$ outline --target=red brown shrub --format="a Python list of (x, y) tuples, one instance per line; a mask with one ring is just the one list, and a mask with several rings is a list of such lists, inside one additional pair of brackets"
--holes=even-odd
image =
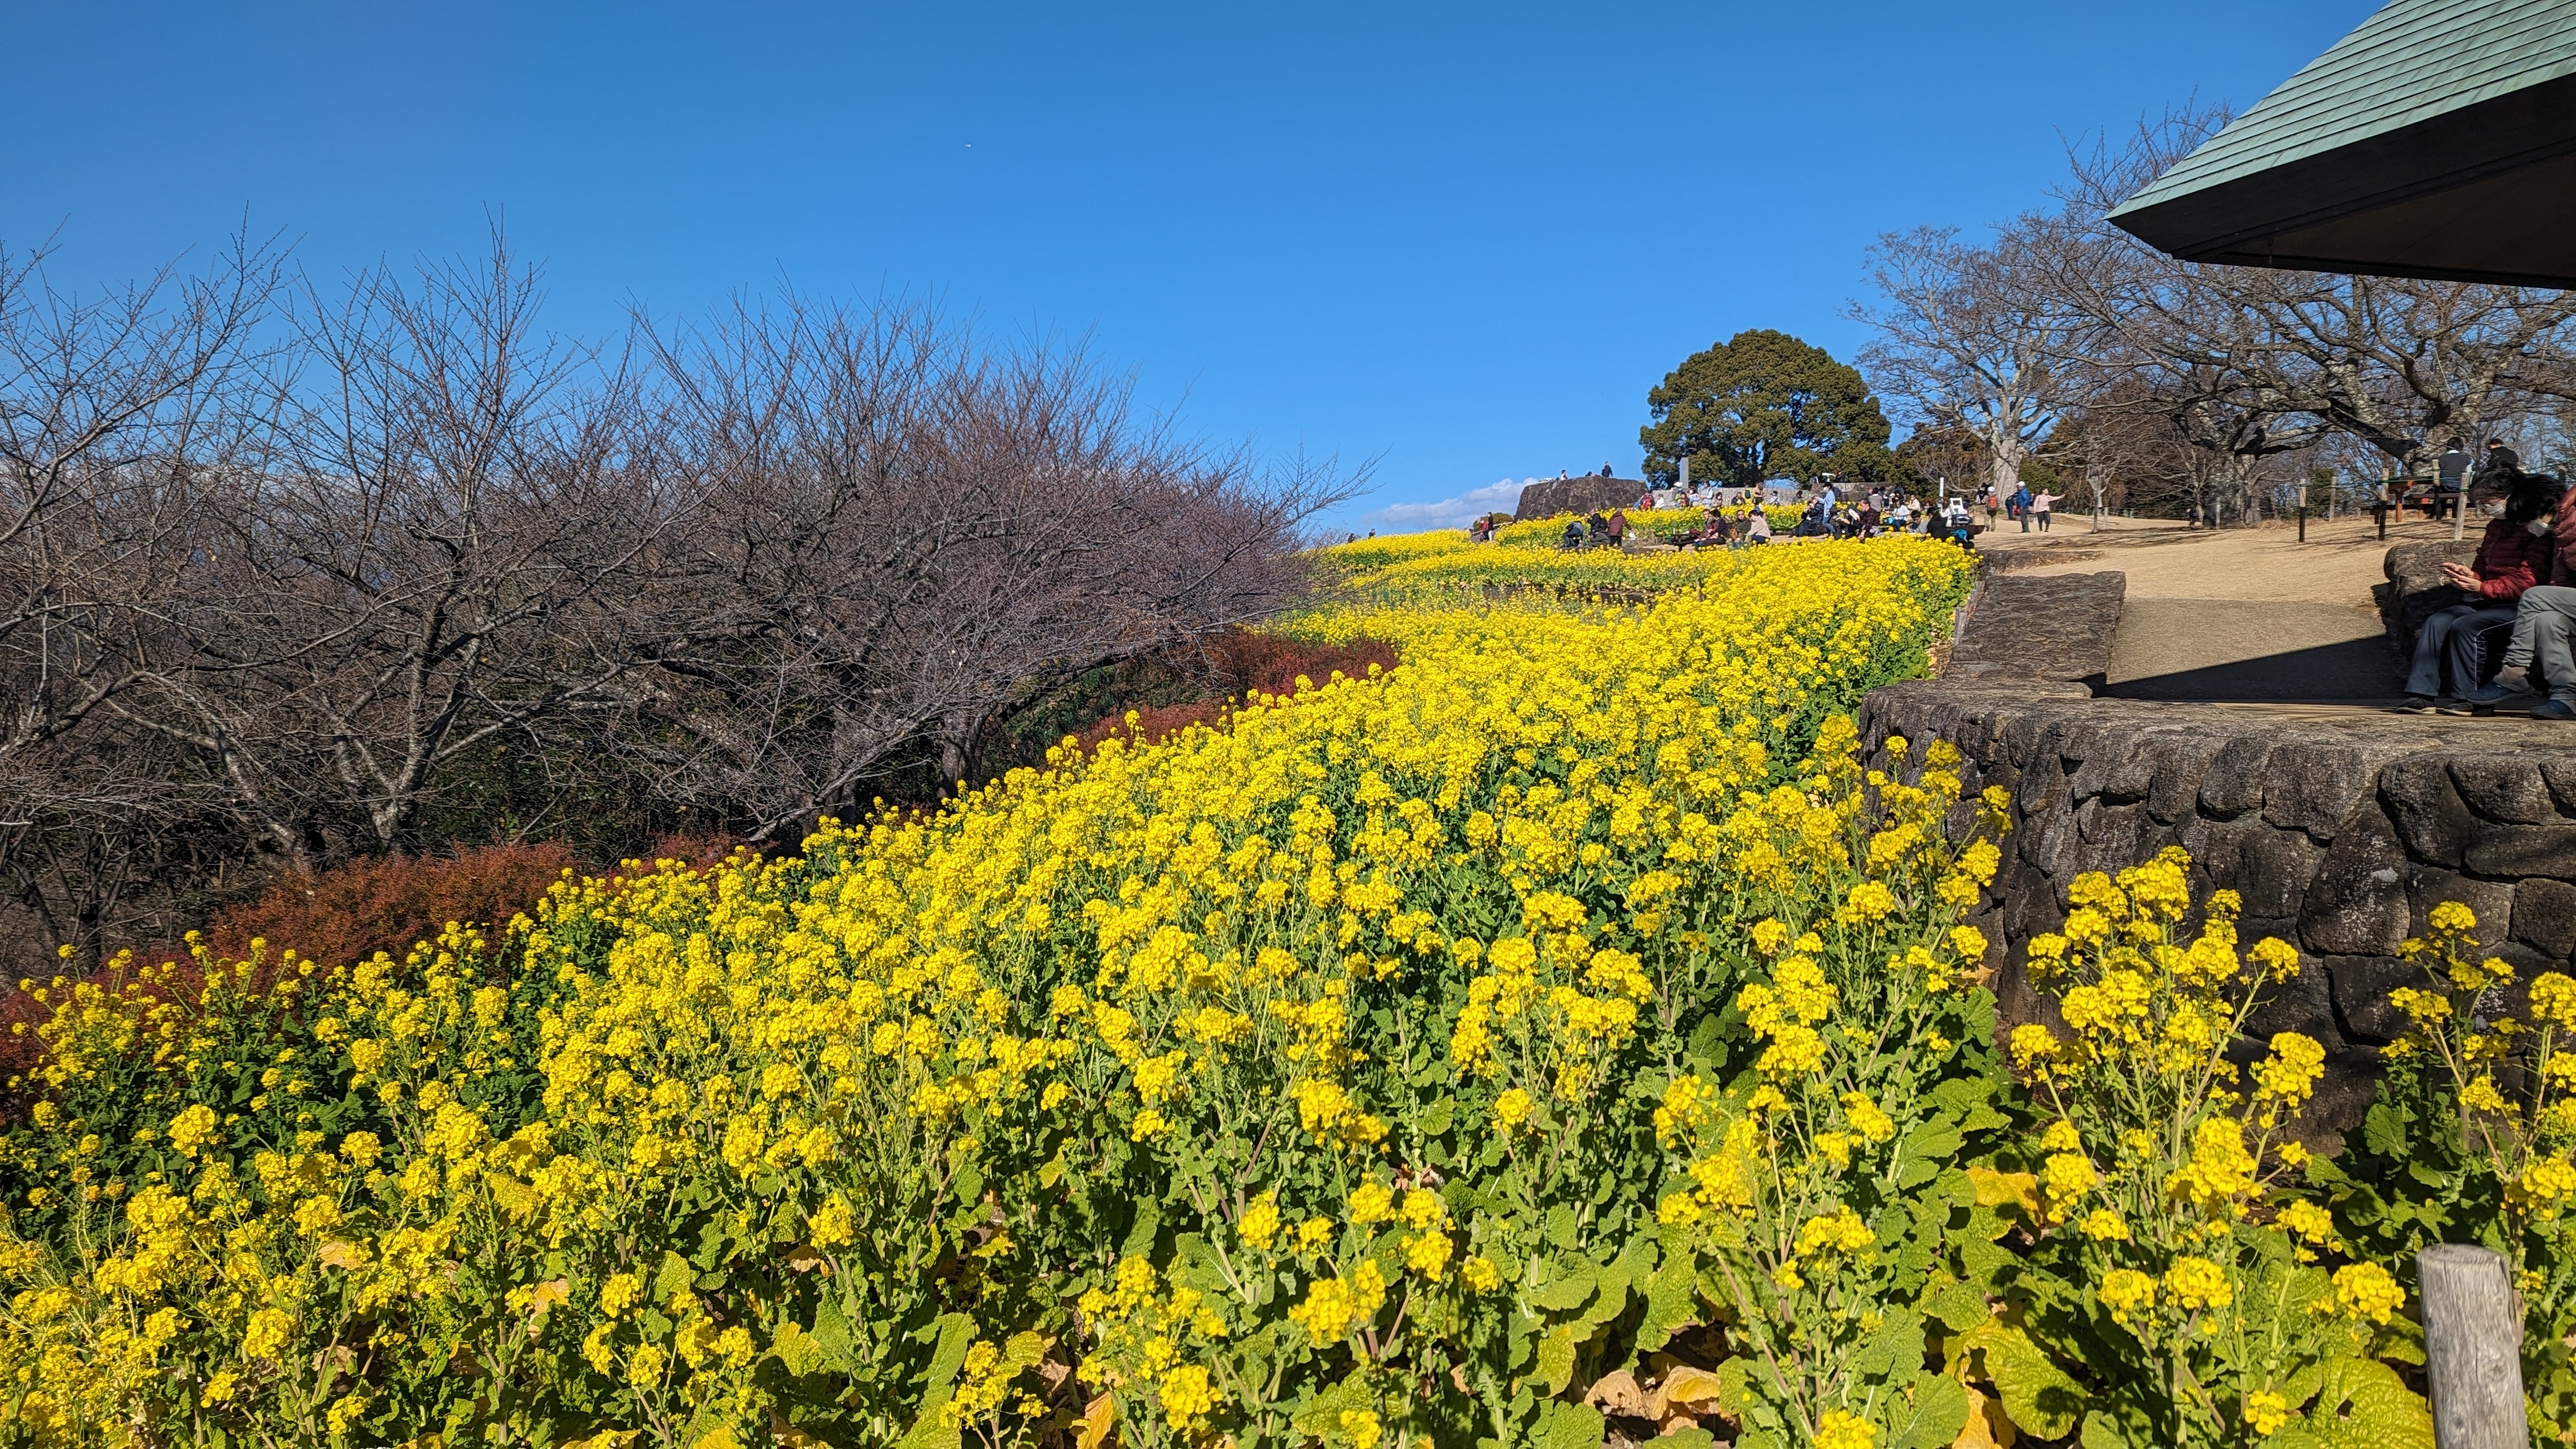
[(577, 865), (570, 851), (560, 843), (498, 844), (458, 850), (453, 856), (391, 857), (354, 862), (305, 879), (285, 878), (260, 897), (219, 910), (204, 935), (217, 955), (234, 959), (248, 955), (252, 938), (265, 938), (272, 956), (286, 948), (329, 965), (364, 960), (380, 950), (399, 958), (414, 942), (435, 936), (450, 921), (497, 926), (533, 907), (562, 872)]
[(1322, 686), (1337, 672), (1349, 678), (1366, 678), (1371, 666), (1390, 670), (1398, 662), (1394, 648), (1380, 640), (1360, 639), (1342, 645), (1321, 644), (1234, 629), (1205, 645), (1213, 686), (1227, 690), (1227, 697), (1136, 708), (1137, 723), (1130, 729), (1124, 711), (1102, 717), (1080, 733), (1079, 740), (1086, 753), (1109, 737), (1130, 735), (1150, 744), (1178, 733), (1192, 724), (1218, 725), (1242, 695), (1257, 692), (1281, 697), (1295, 694), (1301, 677), (1313, 686)]
[(1357, 639), (1338, 645), (1314, 643), (1282, 636), (1236, 630), (1217, 637), (1206, 648), (1222, 685), (1232, 693), (1259, 692), (1284, 695), (1294, 692), (1296, 679), (1302, 675), (1320, 686), (1336, 671), (1352, 678), (1365, 678), (1371, 665), (1391, 670), (1398, 661), (1394, 646), (1375, 639)]

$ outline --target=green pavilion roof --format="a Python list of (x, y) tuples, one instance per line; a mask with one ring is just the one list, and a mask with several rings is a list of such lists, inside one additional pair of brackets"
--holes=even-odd
[(2394, 0), (2112, 214), (2113, 221), (2157, 247), (2190, 260), (2557, 286), (2576, 285), (2576, 0)]

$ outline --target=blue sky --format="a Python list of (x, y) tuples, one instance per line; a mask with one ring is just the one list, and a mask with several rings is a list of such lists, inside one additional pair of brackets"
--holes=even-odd
[(546, 263), (552, 324), (579, 333), (614, 328), (630, 299), (684, 312), (788, 278), (804, 291), (928, 296), (997, 337), (1086, 337), (1195, 437), (1376, 463), (1376, 491), (1334, 521), (1401, 529), (1441, 522), (1523, 478), (1637, 463), (1645, 391), (1685, 354), (1749, 326), (1781, 327), (1848, 357), (1862, 339), (1842, 314), (1872, 236), (1925, 221), (1973, 227), (2035, 203), (2062, 165), (2063, 139), (2192, 98), (2249, 104), (2369, 14), (2368, 0), (1567, 6), (851, 5), (121, 5), (20, 0), (0, 152), (0, 242), (14, 252), (55, 237), (57, 281), (122, 280), (236, 229), (284, 230), (313, 273), (478, 249), (496, 209), (519, 250)]

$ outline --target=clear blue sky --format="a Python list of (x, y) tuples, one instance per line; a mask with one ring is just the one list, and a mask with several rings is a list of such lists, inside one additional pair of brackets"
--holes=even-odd
[(580, 333), (613, 328), (629, 298), (684, 311), (787, 277), (804, 290), (929, 295), (1000, 335), (1086, 335), (1197, 436), (1378, 461), (1378, 491), (1341, 518), (1608, 461), (1633, 474), (1646, 390), (1686, 353), (1748, 326), (1782, 327), (1848, 357), (1861, 338), (1840, 314), (1874, 234), (1927, 221), (1973, 227), (2035, 203), (2062, 165), (2062, 139), (2195, 97), (2246, 106), (2369, 14), (2370, 0), (2089, 0), (2085, 3), (1524, 5), (986, 5), (110, 4), (22, 2), (12, 7), (0, 159), (0, 240), (14, 252), (58, 234), (57, 281), (120, 280), (236, 228), (284, 229), (313, 272), (478, 249), (495, 208), (521, 251), (547, 264), (553, 324)]

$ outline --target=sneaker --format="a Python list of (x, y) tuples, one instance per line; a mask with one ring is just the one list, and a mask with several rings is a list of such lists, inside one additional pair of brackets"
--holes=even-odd
[(2576, 706), (2559, 699), (2553, 698), (2540, 702), (2529, 711), (2529, 717), (2541, 720), (2576, 720)]
[(2417, 714), (2427, 714), (2434, 713), (2438, 707), (2435, 699), (2422, 696), (2408, 696), (2400, 707), (2402, 711)]
[(2520, 686), (2498, 682), (2465, 692), (2460, 698), (2471, 705), (2491, 705), (2525, 692)]

